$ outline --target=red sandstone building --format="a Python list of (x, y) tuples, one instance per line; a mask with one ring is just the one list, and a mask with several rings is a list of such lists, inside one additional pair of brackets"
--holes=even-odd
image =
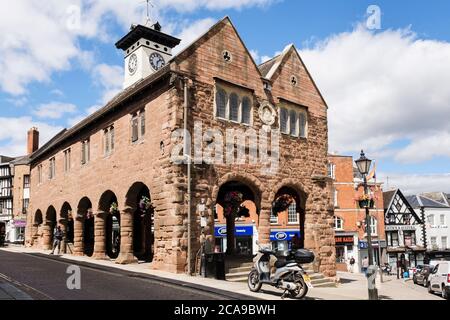
[[(141, 260), (151, 261), (152, 268), (175, 272), (187, 272), (188, 266), (193, 270), (194, 260), (203, 238), (215, 238), (216, 213), (230, 205), (227, 196), (232, 191), (242, 195), (241, 207), (252, 212), (250, 221), (256, 232), (251, 236), (262, 244), (270, 243), (271, 231), (290, 227), (297, 229), (301, 246), (315, 251), (315, 269), (329, 277), (335, 277), (334, 217), (331, 202), (331, 182), (327, 175), (328, 130), (327, 125), (327, 106), (294, 46), (289, 46), (278, 56), (258, 67), (228, 17), (220, 21), (196, 41), (174, 57), (170, 51), (181, 41), (162, 32), (158, 23), (151, 28), (136, 26), (115, 45), (125, 54), (125, 73), (124, 90), (104, 107), (69, 130), (64, 130), (31, 156), (32, 191), (26, 238), (26, 245), (48, 249), (52, 246), (52, 229), (59, 224), (66, 232), (64, 249), (76, 255), (87, 255), (97, 259), (114, 259), (118, 263), (131, 263)], [(229, 129), (265, 131), (279, 133), (279, 151), (269, 154), (280, 161), (275, 174), (266, 174), (261, 163), (221, 164), (202, 161), (190, 165), (174, 163), (172, 156), (180, 141), (173, 134), (183, 127), (193, 133), (195, 123), (200, 121), (204, 130), (214, 129), (224, 134)], [(289, 224), (281, 213), (277, 222), (271, 218), (272, 203), (283, 195), (288, 195), (296, 202), (290, 209), (295, 223)], [(217, 141), (216, 137), (199, 138), (201, 146), (205, 148)], [(248, 249), (237, 241), (234, 253)], [(232, 230), (236, 221), (228, 218), (225, 224)], [(253, 145), (244, 149), (249, 153)], [(269, 144), (276, 142), (271, 136)]]
[[(364, 193), (364, 189), (361, 184), (363, 181), (354, 163), (353, 157), (348, 156), (329, 155), (329, 176), (333, 179), (335, 216), (334, 229), (335, 227), (336, 259), (337, 269), (343, 271), (347, 271), (349, 259), (353, 257), (357, 263), (353, 270), (356, 272), (360, 269), (362, 259), (368, 255), (368, 250), (367, 235), (365, 231), (365, 209), (359, 207), (357, 199)], [(385, 262), (386, 250), (384, 219), (384, 212), (382, 184), (370, 179), (369, 184), (370, 192), (375, 196), (375, 203), (374, 208), (370, 210), (371, 222), (370, 226), (371, 230), (374, 258), (377, 265), (380, 260), (381, 253), (381, 263)]]

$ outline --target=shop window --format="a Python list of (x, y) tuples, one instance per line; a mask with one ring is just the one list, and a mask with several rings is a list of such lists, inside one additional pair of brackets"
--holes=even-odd
[(415, 232), (413, 231), (404, 231), (404, 242), (405, 246), (411, 247), (409, 246), (415, 246), (416, 244)]

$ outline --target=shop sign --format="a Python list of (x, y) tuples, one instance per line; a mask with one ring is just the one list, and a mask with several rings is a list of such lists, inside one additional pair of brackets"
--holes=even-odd
[(297, 235), (300, 239), (300, 233), (299, 231), (295, 231), (286, 230), (282, 231), (271, 231), (270, 236), (270, 240), (273, 241), (291, 241), (294, 236)]
[(399, 230), (406, 231), (412, 231), (416, 230), (416, 227), (412, 225), (386, 225), (385, 228), (386, 231), (401, 231)]
[(14, 222), (14, 226), (17, 227), (26, 227), (26, 221), (22, 220), (15, 220)]
[(354, 237), (352, 236), (335, 236), (335, 241), (336, 245), (353, 245), (354, 243)]
[(6, 213), (2, 213), (1, 215), (0, 213), (0, 221), (7, 221), (12, 220), (12, 215), (8, 213), (4, 214)]
[[(386, 248), (386, 241), (372, 241), (372, 247), (378, 248), (379, 244), (381, 245), (381, 248)], [(359, 241), (359, 248), (362, 249), (368, 249), (368, 242), (366, 241)]]
[[(236, 226), (235, 229), (235, 235), (236, 237), (243, 236), (253, 236), (253, 226)], [(226, 237), (227, 235), (227, 230), (226, 226), (222, 226), (220, 227), (215, 227), (215, 237)]]

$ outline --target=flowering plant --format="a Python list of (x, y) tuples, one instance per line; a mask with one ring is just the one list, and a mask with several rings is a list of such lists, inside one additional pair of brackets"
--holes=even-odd
[(152, 212), (154, 209), (154, 207), (152, 203), (148, 197), (143, 196), (140, 201), (139, 204), (139, 208), (143, 213), (144, 214), (140, 216), (143, 217), (147, 214), (152, 213)]
[(275, 216), (280, 212), (282, 212), (286, 210), (294, 203), (294, 199), (292, 196), (286, 194), (279, 196), (272, 204), (272, 211)]
[(110, 207), (110, 213), (113, 214), (118, 212), (119, 211), (118, 208), (118, 204), (115, 202), (113, 202)]
[(374, 206), (375, 201), (377, 198), (372, 194), (364, 194), (356, 196), (355, 201), (359, 203), (360, 208), (364, 208), (366, 207), (373, 208)]
[(235, 191), (231, 191), (233, 192), (230, 192), (225, 195), (224, 216), (226, 217), (230, 217), (230, 216), (239, 214), (239, 213), (241, 209), (241, 205), (243, 201), (243, 194), (239, 192)]
[(86, 219), (90, 219), (94, 217), (93, 211), (92, 209), (88, 209), (86, 215)]

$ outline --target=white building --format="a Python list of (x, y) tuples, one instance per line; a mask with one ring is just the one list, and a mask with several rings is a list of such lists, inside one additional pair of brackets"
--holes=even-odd
[(450, 211), (449, 194), (439, 193), (427, 193), (424, 194), (406, 197), (410, 203), (418, 214), (425, 220), (424, 229), (426, 229), (421, 231), (422, 237), (425, 231), (426, 237), (426, 241), (424, 241), (428, 250), (442, 250), (449, 249), (450, 245), (449, 241), (450, 237), (450, 230), (449, 226), (450, 220)]

